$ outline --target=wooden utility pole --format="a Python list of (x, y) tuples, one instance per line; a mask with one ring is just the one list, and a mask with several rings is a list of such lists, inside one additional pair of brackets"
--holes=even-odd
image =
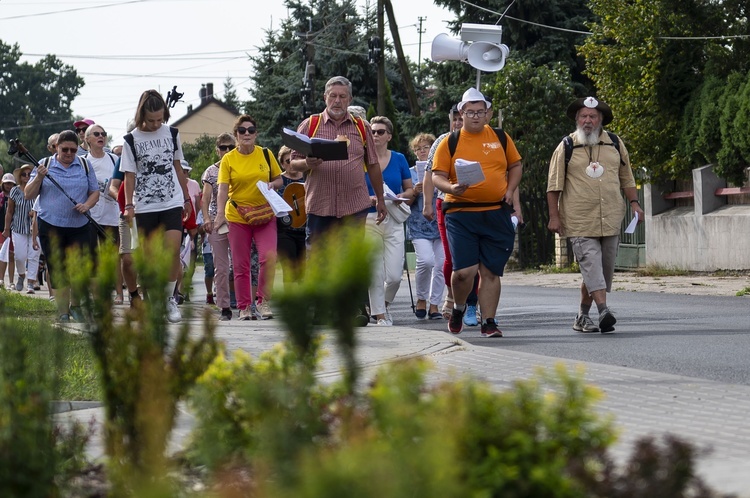
[[(403, 83), (406, 91), (411, 112), (415, 116), (419, 116), (421, 112), (411, 76), (403, 51), (392, 5), (390, 0), (379, 0), (379, 2), (384, 2), (389, 21), (390, 28), (395, 47)], [(383, 85), (385, 81), (384, 66), (383, 67)], [(378, 87), (378, 95), (380, 100), (380, 86)], [(383, 32), (379, 33), (383, 41)], [(383, 15), (379, 10), (379, 16)], [(380, 85), (380, 79), (378, 83)]]
[(384, 18), (384, 6), (385, 0), (378, 0), (377, 9), (377, 26), (378, 36), (380, 40), (382, 49), (381, 54), (377, 63), (377, 111), (378, 115), (382, 116), (386, 114), (385, 101), (386, 89), (385, 80), (385, 57)]

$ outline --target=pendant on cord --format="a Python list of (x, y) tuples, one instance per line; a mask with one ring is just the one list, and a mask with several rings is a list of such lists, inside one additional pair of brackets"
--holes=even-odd
[(586, 169), (586, 173), (589, 177), (594, 178), (599, 178), (604, 172), (604, 167), (598, 162), (591, 162)]

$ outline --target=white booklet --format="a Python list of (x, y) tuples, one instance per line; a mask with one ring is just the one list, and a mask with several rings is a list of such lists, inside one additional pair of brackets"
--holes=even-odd
[(266, 199), (277, 217), (283, 217), (294, 209), (274, 190), (269, 188), (267, 182), (259, 180), (256, 185), (261, 193)]
[(485, 178), (480, 162), (468, 161), (463, 159), (457, 158), (454, 163), (456, 172), (457, 182), (460, 185), (466, 185), (470, 186), (481, 182), (485, 180)]
[(636, 211), (633, 218), (625, 230), (624, 233), (630, 234), (634, 233), (638, 222), (638, 214)]
[(417, 161), (416, 164), (417, 182), (423, 182), (426, 167), (428, 163), (427, 161)]

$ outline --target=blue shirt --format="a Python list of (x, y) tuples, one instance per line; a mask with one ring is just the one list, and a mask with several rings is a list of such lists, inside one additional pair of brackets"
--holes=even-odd
[[(75, 210), (73, 202), (55, 185), (48, 178), (53, 178), (76, 203), (82, 203), (86, 201), (91, 193), (98, 190), (98, 184), (95, 172), (90, 168), (87, 174), (78, 155), (67, 169), (57, 161), (57, 155), (50, 157), (48, 168), (48, 174), (43, 180), (39, 192), (39, 218), (52, 225), (59, 227), (78, 228), (84, 226), (89, 222), (88, 218)], [(36, 177), (38, 171), (34, 169), (31, 174), (30, 181)]]
[[(383, 180), (393, 192), (396, 196), (403, 191), (402, 184), (403, 180), (412, 179), (411, 175), (406, 157), (402, 154), (398, 152), (392, 151), (390, 160), (387, 166), (382, 172)], [(368, 190), (370, 196), (374, 196), (375, 194), (370, 181), (369, 174), (365, 174), (366, 182)], [(372, 206), (368, 212), (376, 212), (376, 208)]]

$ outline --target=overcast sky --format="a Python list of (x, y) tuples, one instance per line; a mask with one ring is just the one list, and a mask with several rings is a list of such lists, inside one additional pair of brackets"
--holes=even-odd
[[(76, 0), (62, 2), (50, 0), (0, 0), (0, 39), (7, 44), (17, 43), (24, 55), (23, 60), (33, 63), (46, 54), (53, 54), (76, 69), (86, 82), (81, 93), (73, 102), (72, 109), (76, 115), (93, 119), (104, 127), (113, 138), (113, 144), (121, 143), (127, 120), (133, 116), (139, 95), (146, 89), (156, 88), (165, 96), (174, 85), (185, 95), (172, 111), (172, 122), (184, 115), (189, 104), (198, 106), (201, 84), (211, 82), (217, 97), (222, 98), (225, 78), (230, 77), (240, 98), (246, 99), (251, 67), (246, 55), (255, 55), (265, 36), (264, 30), (277, 29), (287, 13), (281, 0)], [(408, 56), (416, 61), (419, 48), (419, 16), (424, 17), (421, 51), (422, 58), (429, 58), (431, 40), (440, 33), (447, 32), (446, 21), (453, 18), (451, 13), (434, 5), (431, 0), (393, 0), (393, 5), (402, 43)], [(368, 0), (357, 0), (362, 10)], [(390, 39), (388, 27), (385, 35)]]

